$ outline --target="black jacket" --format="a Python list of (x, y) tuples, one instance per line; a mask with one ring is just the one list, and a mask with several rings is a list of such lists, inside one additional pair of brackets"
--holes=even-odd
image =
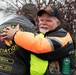
[[(30, 69), (29, 71), (30, 65), (30, 52), (26, 50), (25, 50), (22, 48), (16, 45), (13, 41), (9, 40), (4, 40), (3, 42), (0, 38), (0, 75), (30, 75)], [(16, 24), (20, 24), (21, 28), (25, 31), (34, 32), (35, 28), (34, 23), (35, 25), (34, 21), (30, 16), (26, 15), (24, 16), (17, 16), (9, 20), (1, 25), (0, 26), (0, 33), (2, 33), (2, 31), (5, 27), (10, 26), (12, 27), (18, 25)], [(13, 42), (11, 43), (11, 45), (9, 41)], [(2, 37), (1, 35), (0, 37)]]

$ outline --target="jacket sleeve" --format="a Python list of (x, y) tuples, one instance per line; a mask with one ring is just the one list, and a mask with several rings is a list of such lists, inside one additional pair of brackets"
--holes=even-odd
[[(15, 36), (14, 36), (14, 40), (16, 44), (22, 47), (25, 49), (29, 50), (29, 51), (40, 54), (40, 53), (48, 53), (49, 52), (55, 51), (57, 47), (59, 46), (59, 48), (65, 46), (69, 42), (70, 39), (70, 43), (72, 40), (69, 34), (67, 33), (67, 35), (64, 37), (61, 38), (60, 37), (48, 37), (48, 38), (40, 38), (39, 36), (38, 38), (34, 37), (34, 34), (29, 32), (21, 32), (21, 31), (19, 31), (15, 34)], [(60, 46), (59, 46), (60, 45)]]
[(52, 48), (49, 42), (46, 38), (35, 38), (33, 33), (27, 32), (23, 32), (19, 31), (15, 34), (14, 39), (15, 43), (20, 46), (23, 47), (23, 48), (35, 53), (44, 53), (52, 51)]

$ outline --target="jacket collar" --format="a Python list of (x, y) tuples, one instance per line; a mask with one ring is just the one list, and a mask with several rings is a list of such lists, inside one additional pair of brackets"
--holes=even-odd
[(24, 14), (24, 16), (26, 16), (31, 22), (32, 23), (35, 25), (36, 25), (34, 19), (29, 15), (28, 14)]
[(45, 33), (45, 36), (49, 34), (57, 31), (62, 28), (60, 24), (58, 27), (57, 27), (53, 30)]

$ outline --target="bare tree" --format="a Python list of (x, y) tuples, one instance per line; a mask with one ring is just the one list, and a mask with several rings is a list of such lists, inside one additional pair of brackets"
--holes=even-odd
[(7, 7), (8, 6), (6, 11), (9, 12), (9, 11), (12, 12), (17, 12), (15, 13), (19, 14), (20, 10), (23, 5), (28, 3), (32, 3), (36, 4), (36, 5), (38, 8), (39, 10), (42, 6), (53, 5), (55, 6), (60, 10), (61, 14), (62, 26), (68, 31), (71, 33), (72, 37), (73, 37), (76, 32), (76, 0), (3, 0), (7, 3)]

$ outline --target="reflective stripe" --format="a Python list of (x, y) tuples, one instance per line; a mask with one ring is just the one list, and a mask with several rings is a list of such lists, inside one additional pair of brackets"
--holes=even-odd
[(51, 38), (47, 38), (50, 40), (48, 41), (53, 40), (59, 43), (60, 45), (61, 43), (61, 47), (63, 45), (61, 41), (54, 37), (49, 37)]
[[(54, 43), (51, 43), (51, 40), (53, 40), (59, 43), (59, 45), (60, 43), (62, 47), (65, 46), (69, 41), (69, 43), (72, 42), (72, 38), (71, 38), (69, 33), (66, 33), (68, 34), (64, 37), (49, 37), (46, 39), (51, 39), (49, 41), (52, 47), (53, 45), (52, 44)], [(66, 40), (66, 41), (65, 42), (65, 40)], [(56, 43), (56, 45), (57, 45), (57, 44)]]
[(47, 39), (49, 42), (52, 49), (52, 51), (54, 51), (54, 47), (52, 42), (48, 37)]

